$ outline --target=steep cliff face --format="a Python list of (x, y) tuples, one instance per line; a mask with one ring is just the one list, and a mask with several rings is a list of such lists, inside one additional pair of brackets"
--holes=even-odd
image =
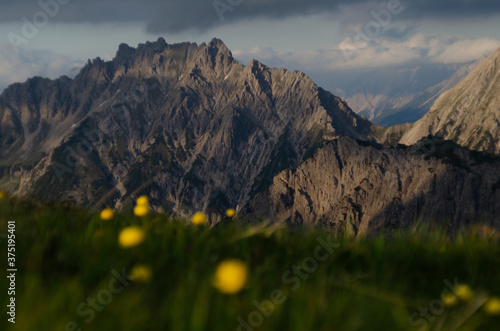
[(348, 137), (342, 137), (329, 143), (297, 168), (286, 170), (274, 177), (272, 185), (260, 193), (243, 208), (242, 215), (247, 215), (249, 219), (267, 218), (277, 222), (300, 225), (317, 225), (334, 231), (360, 235), (383, 229), (403, 228), (418, 221), (439, 222), (452, 228), (471, 222), (484, 223), (500, 228), (500, 158), (483, 153), (472, 152), (449, 141), (439, 140), (435, 138), (423, 140), (414, 146), (406, 148), (395, 148), (357, 141)]
[(461, 145), (472, 149), (492, 152), (496, 153), (500, 152), (500, 49), (498, 49), (484, 61), (477, 66), (462, 82), (438, 98), (427, 115), (417, 122), (401, 139), (401, 143), (409, 145), (430, 134), (437, 135), (456, 142)]
[(345, 135), (364, 140), (374, 140), (369, 122), (358, 117), (338, 98), (318, 87), (303, 73), (270, 68), (254, 60), (246, 66), (239, 64), (221, 41), (216, 39), (207, 44), (198, 45), (190, 43), (170, 45), (160, 38), (157, 42), (142, 44), (136, 49), (122, 43), (113, 61), (107, 62), (97, 59), (89, 62), (73, 80), (66, 77), (53, 81), (39, 78), (30, 79), (26, 83), (11, 85), (0, 97), (0, 152), (2, 156), (0, 167), (1, 185), (16, 189), (18, 194), (54, 199), (70, 198), (83, 205), (100, 207), (106, 204), (119, 207), (127, 206), (139, 194), (150, 194), (154, 209), (168, 211), (219, 210), (243, 204), (254, 194), (270, 184), (273, 176), (281, 170), (298, 166), (326, 141)]

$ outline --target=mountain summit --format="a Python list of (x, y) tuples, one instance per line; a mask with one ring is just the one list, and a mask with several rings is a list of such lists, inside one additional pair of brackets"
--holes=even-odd
[(298, 166), (326, 141), (345, 135), (362, 140), (374, 140), (370, 123), (354, 114), (343, 101), (317, 86), (303, 73), (268, 67), (253, 59), (246, 67), (238, 63), (224, 43), (218, 39), (199, 45), (194, 43), (168, 44), (161, 38), (154, 42), (139, 44), (137, 49), (121, 43), (114, 59), (108, 62), (98, 58), (88, 62), (73, 80), (67, 77), (51, 80), (36, 77), (10, 86), (0, 95), (0, 153), (2, 160), (0, 174), (2, 186), (18, 194), (56, 200), (69, 198), (82, 205), (99, 208), (105, 206), (128, 207), (138, 195), (148, 194), (156, 211), (191, 212), (197, 210), (219, 211), (245, 203), (249, 197), (270, 184), (274, 175), (285, 169)]
[(462, 82), (438, 98), (429, 112), (410, 129), (401, 139), (401, 143), (408, 145), (413, 144), (423, 137), (430, 135), (437, 135), (457, 143), (468, 148), (496, 153), (500, 152), (500, 48), (478, 65)]

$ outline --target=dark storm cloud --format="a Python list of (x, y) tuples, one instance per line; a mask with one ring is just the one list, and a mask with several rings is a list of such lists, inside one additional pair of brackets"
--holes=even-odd
[[(378, 8), (382, 8), (392, 0), (379, 1), (355, 0), (218, 0), (183, 0), (179, 1), (163, 0), (48, 0), (40, 0), (41, 3), (68, 3), (60, 6), (58, 13), (52, 17), (52, 21), (63, 22), (118, 22), (139, 21), (146, 22), (150, 32), (179, 32), (191, 29), (202, 31), (225, 24), (242, 20), (258, 18), (281, 19), (297, 15), (305, 15), (323, 12), (329, 12), (334, 13), (339, 11), (339, 6), (351, 6), (356, 5), (356, 10), (363, 11), (365, 7), (368, 14), (373, 8), (373, 4), (378, 2)], [(404, 19), (438, 18), (442, 19), (471, 18), (486, 17), (500, 13), (500, 0), (401, 0), (402, 5), (406, 8), (397, 18)], [(41, 8), (37, 1), (24, 2), (0, 0), (0, 22), (19, 21), (23, 17), (31, 18)], [(360, 13), (361, 17), (367, 13)]]
[(8, 0), (0, 0), (0, 22), (19, 21), (24, 17), (31, 20), (36, 13), (43, 11), (49, 14), (51, 20), (59, 22), (72, 22), (76, 23), (87, 22), (93, 22), (142, 21), (149, 20), (159, 7), (160, 1), (155, 1), (147, 0), (143, 1), (133, 0), (41, 0), (25, 2)]

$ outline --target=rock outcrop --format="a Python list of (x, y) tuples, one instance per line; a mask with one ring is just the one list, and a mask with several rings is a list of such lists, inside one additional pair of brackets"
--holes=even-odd
[(404, 228), (417, 222), (432, 222), (452, 230), (469, 223), (479, 223), (500, 228), (500, 158), (489, 154), (470, 151), (451, 142), (433, 138), (424, 139), (411, 147), (383, 147), (379, 144), (362, 142), (348, 137), (342, 137), (328, 143), (297, 168), (283, 171), (274, 177), (272, 185), (260, 193), (245, 206), (241, 213), (248, 220), (267, 219), (292, 225), (311, 225), (326, 228), (337, 233), (345, 233), (353, 235), (364, 235), (378, 231)]

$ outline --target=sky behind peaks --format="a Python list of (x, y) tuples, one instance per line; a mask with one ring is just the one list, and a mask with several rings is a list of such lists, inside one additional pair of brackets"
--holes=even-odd
[(313, 78), (328, 83), (328, 75), (334, 75), (340, 71), (402, 67), (410, 68), (419, 65), (447, 65), (471, 62), (486, 56), (500, 46), (500, 2), (491, 0), (472, 1), (468, 0), (405, 0), (372, 1), (360, 0), (222, 0), (208, 1), (186, 0), (182, 1), (138, 0), (42, 0), (29, 2), (13, 1), (0, 1), (0, 89), (15, 81), (23, 81), (34, 74), (54, 78), (82, 65), (89, 58), (101, 57), (109, 60), (113, 58), (120, 43), (125, 42), (132, 46), (162, 37), (169, 43), (186, 41), (207, 42), (214, 37), (221, 38), (233, 52), (236, 58), (244, 63), (255, 58), (269, 65), (304, 71)]

